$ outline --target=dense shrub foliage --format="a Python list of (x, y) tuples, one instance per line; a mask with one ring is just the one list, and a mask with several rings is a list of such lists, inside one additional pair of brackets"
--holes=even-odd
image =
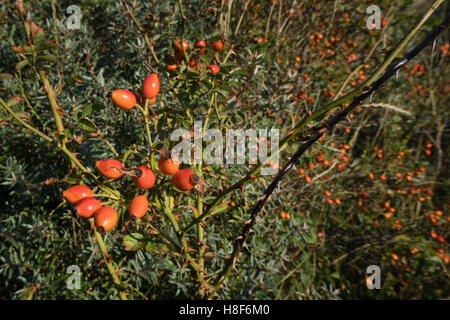
[[(204, 127), (221, 129), (277, 128), (283, 138), (300, 120), (332, 101), (361, 86), (426, 11), (427, 1), (249, 1), (98, 1), (77, 1), (82, 16), (79, 29), (67, 29), (71, 14), (66, 12), (72, 1), (24, 1), (24, 7), (35, 25), (29, 24), (32, 34), (27, 36), (18, 5), (11, 1), (0, 3), (0, 98), (10, 102), (12, 111), (23, 121), (51, 138), (52, 142), (26, 129), (2, 107), (0, 114), (0, 298), (9, 299), (118, 299), (121, 292), (131, 299), (215, 298), (228, 299), (328, 299), (402, 298), (425, 299), (448, 298), (449, 227), (448, 122), (448, 62), (450, 53), (448, 34), (442, 33), (433, 49), (428, 46), (380, 90), (310, 148), (283, 180), (264, 208), (229, 276), (217, 291), (208, 287), (216, 284), (251, 209), (274, 177), (256, 173), (242, 186), (226, 194), (204, 220), (180, 235), (174, 227), (173, 218), (183, 231), (228, 187), (242, 179), (253, 165), (187, 165), (206, 183), (204, 194), (197, 191), (181, 192), (172, 188), (171, 177), (158, 172), (159, 149), (170, 149), (177, 143), (168, 139), (175, 128), (193, 129), (194, 120), (201, 120)], [(119, 214), (118, 226), (102, 235), (109, 256), (103, 256), (90, 221), (78, 217), (62, 195), (63, 191), (82, 182), (92, 188), (104, 205), (114, 206)], [(110, 181), (96, 173), (95, 162), (107, 158), (117, 159), (131, 169), (145, 163), (156, 173), (155, 187), (139, 191), (129, 176)], [(160, 89), (156, 102), (146, 109), (121, 110), (111, 102), (109, 92), (120, 88), (140, 93), (142, 81), (151, 73), (159, 74)], [(137, 221), (129, 219), (127, 208), (133, 196), (145, 193), (151, 206), (145, 217)], [(307, 126), (304, 134), (291, 141), (280, 154), (280, 161), (269, 165), (282, 167), (308, 135)], [(368, 265), (381, 266), (381, 290), (369, 290), (366, 285)], [(368, 30), (366, 8), (373, 3), (381, 8), (381, 29)], [(81, 268), (81, 289), (67, 289), (70, 264)], [(449, 4), (445, 2), (423, 26), (427, 30), (440, 23)], [(175, 63), (173, 42), (181, 38), (190, 44)], [(111, 262), (122, 285), (114, 284), (106, 264)], [(207, 50), (200, 54), (193, 43), (204, 38)], [(223, 50), (216, 52), (210, 49), (211, 41), (223, 41)], [(56, 125), (52, 107), (63, 121), (62, 133)], [(54, 91), (56, 106), (52, 106), (45, 78)], [(412, 48), (425, 34), (418, 32), (406, 49)], [(338, 112), (334, 110), (308, 124), (314, 125)], [(207, 65), (218, 65), (220, 72), (214, 75)], [(91, 174), (82, 171), (72, 159), (77, 159)], [(149, 121), (150, 142), (144, 119)]]

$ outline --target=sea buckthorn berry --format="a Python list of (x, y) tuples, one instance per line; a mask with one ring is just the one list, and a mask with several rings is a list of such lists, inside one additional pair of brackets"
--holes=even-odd
[(114, 208), (107, 206), (106, 206), (99, 208), (94, 214), (94, 221), (95, 225), (99, 231), (107, 231), (113, 229), (116, 224), (118, 220), (118, 215)]
[(75, 207), (77, 215), (84, 218), (90, 218), (94, 215), (95, 211), (101, 207), (102, 206), (99, 200), (96, 199), (92, 197), (90, 197), (82, 199), (75, 204)]
[(160, 86), (159, 78), (157, 74), (153, 73), (146, 77), (142, 84), (142, 95), (144, 99), (151, 99), (156, 97), (159, 92)]
[(206, 49), (206, 42), (203, 40), (197, 40), (194, 44), (194, 48), (199, 49), (198, 51), (199, 53), (203, 53)]
[(141, 189), (148, 189), (152, 187), (154, 185), (155, 181), (155, 176), (153, 171), (149, 168), (143, 165), (140, 165), (137, 169), (137, 170), (140, 174), (139, 173), (137, 177), (132, 178), (136, 187), (140, 188)]
[(189, 66), (194, 69), (203, 69), (203, 65), (204, 64), (200, 63), (200, 59), (198, 55), (195, 55), (191, 57), (189, 61)]
[(210, 45), (213, 51), (218, 52), (222, 50), (223, 48), (223, 42), (221, 41), (212, 41), (214, 42), (210, 42)]
[(171, 154), (170, 152), (167, 152), (167, 154), (162, 154), (161, 157), (158, 162), (158, 167), (161, 172), (167, 175), (172, 175), (176, 173), (178, 171), (179, 167), (179, 161), (175, 154)]
[(172, 180), (172, 184), (178, 189), (184, 191), (188, 191), (194, 188), (197, 183), (199, 182), (199, 178), (194, 172), (189, 169), (181, 169), (174, 174)]
[(216, 65), (208, 65), (207, 68), (209, 70), (215, 75), (219, 73), (220, 72), (220, 68)]
[(177, 68), (178, 67), (176, 58), (170, 55), (166, 55), (165, 58), (166, 68), (165, 66), (166, 71), (170, 72), (171, 73), (175, 72)]
[(134, 197), (131, 202), (128, 209), (129, 214), (137, 218), (142, 218), (146, 213), (148, 209), (148, 202), (147, 198), (143, 195), (139, 195), (135, 197)]
[(85, 198), (92, 197), (93, 195), (92, 191), (86, 186), (82, 185), (77, 185), (72, 187), (71, 187), (63, 192), (63, 196), (69, 203), (74, 204), (81, 200)]
[(177, 64), (166, 64), (165, 70), (170, 73), (172, 73), (176, 72), (177, 66)]
[(117, 179), (121, 177), (122, 177), (123, 173), (120, 171), (124, 168), (123, 166), (118, 160), (112, 159), (103, 159), (105, 160), (100, 160), (96, 161), (96, 165), (95, 166), (99, 173), (105, 177), (111, 179)]
[(124, 110), (128, 110), (133, 109), (137, 101), (135, 94), (133, 92), (123, 89), (119, 89), (111, 92), (111, 99), (114, 104), (120, 108)]
[[(181, 41), (182, 40), (178, 39), (174, 41), (173, 44), (174, 49), (179, 52), (182, 52), (183, 50), (181, 46)], [(183, 40), (183, 46), (185, 51), (187, 51), (189, 49), (189, 45), (187, 41)]]

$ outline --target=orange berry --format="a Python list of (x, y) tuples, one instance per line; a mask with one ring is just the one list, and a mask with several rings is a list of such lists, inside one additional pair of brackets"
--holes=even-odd
[(177, 157), (173, 154), (167, 153), (170, 155), (167, 157), (162, 155), (158, 162), (158, 167), (161, 172), (167, 175), (172, 175), (176, 173), (178, 171), (179, 167), (179, 161)]
[(134, 93), (130, 91), (122, 89), (118, 89), (111, 92), (111, 99), (114, 104), (120, 108), (124, 110), (129, 110), (135, 107), (136, 101), (136, 97)]
[(123, 176), (123, 173), (120, 171), (124, 168), (123, 166), (118, 160), (112, 159), (103, 159), (105, 160), (100, 160), (96, 161), (95, 167), (99, 172), (102, 175), (107, 178), (111, 179), (115, 179), (119, 178)]
[(206, 49), (205, 46), (206, 48), (206, 42), (203, 40), (197, 40), (194, 44), (194, 48), (199, 49), (198, 51), (199, 53), (203, 53)]
[(111, 230), (116, 224), (118, 220), (118, 214), (112, 207), (106, 206), (100, 208), (95, 212), (94, 217), (94, 222), (97, 228), (101, 230), (102, 229), (105, 231)]
[(215, 75), (219, 73), (220, 72), (220, 68), (216, 65), (208, 65), (207, 68), (208, 69)]
[(214, 42), (210, 42), (210, 45), (213, 51), (218, 52), (222, 50), (223, 48), (223, 42), (221, 41), (212, 41)]
[(194, 188), (197, 183), (198, 183), (199, 179), (199, 178), (194, 172), (189, 169), (181, 169), (173, 175), (172, 182), (175, 187), (180, 190), (184, 191), (188, 191)]
[(173, 42), (173, 46), (176, 51), (181, 52), (182, 52), (184, 47), (185, 52), (186, 51), (189, 49), (189, 45), (187, 41), (183, 40), (183, 48), (181, 46), (181, 41), (182, 40), (178, 39), (174, 41)]
[(368, 197), (368, 193), (366, 192), (364, 192), (360, 194), (360, 197), (364, 199), (367, 199)]
[(94, 215), (95, 211), (101, 207), (101, 202), (96, 199), (92, 197), (90, 197), (82, 199), (75, 204), (75, 208), (78, 216), (85, 218), (90, 218)]
[(132, 177), (133, 181), (136, 186), (137, 187), (141, 189), (148, 189), (152, 187), (154, 185), (155, 181), (155, 176), (153, 171), (149, 168), (143, 165), (139, 165), (137, 169), (141, 171), (141, 175), (137, 177)]
[(142, 95), (144, 99), (151, 99), (156, 97), (159, 92), (160, 87), (160, 83), (159, 78), (157, 74), (153, 73), (146, 77), (142, 84)]
[(63, 192), (63, 196), (69, 203), (74, 204), (81, 200), (85, 198), (92, 197), (93, 195), (92, 191), (86, 186), (82, 185), (77, 185), (71, 187)]
[(142, 218), (146, 213), (148, 209), (148, 202), (147, 198), (143, 195), (139, 195), (135, 197), (134, 197), (131, 202), (128, 209), (129, 214), (134, 216), (137, 218)]

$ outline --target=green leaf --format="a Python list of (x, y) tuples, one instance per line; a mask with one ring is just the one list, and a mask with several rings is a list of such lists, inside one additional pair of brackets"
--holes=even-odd
[(218, 214), (227, 210), (228, 209), (228, 205), (224, 203), (218, 205), (212, 210), (211, 215), (213, 215)]
[(230, 74), (235, 75), (247, 75), (247, 71), (246, 71), (242, 69), (237, 69), (235, 70)]
[(336, 279), (340, 279), (340, 273), (336, 271), (337, 272), (335, 272), (330, 275), (331, 277)]
[(26, 288), (24, 293), (20, 299), (23, 300), (33, 300), (34, 296), (36, 292), (37, 291), (35, 287), (28, 287), (30, 288)]
[(28, 65), (30, 63), (29, 60), (23, 60), (16, 64), (16, 70), (18, 71), (22, 69)]
[(97, 77), (98, 81), (100, 85), (100, 86), (104, 87), (105, 85), (105, 81), (103, 76), (104, 68), (101, 68), (101, 69), (98, 74)]
[(37, 44), (41, 43), (44, 38), (44, 33), (45, 32), (42, 31), (38, 32), (36, 36), (34, 38), (34, 43)]
[(406, 241), (406, 242), (411, 240), (408, 236), (404, 235), (400, 235), (393, 238), (394, 241)]
[(12, 96), (8, 99), (7, 104), (10, 107), (12, 107), (22, 103), (24, 99), (22, 97), (18, 96)]
[(122, 159), (122, 163), (125, 163), (132, 152), (134, 150), (130, 149), (126, 151)]
[(97, 130), (94, 124), (89, 119), (83, 118), (78, 123), (78, 127), (86, 131), (95, 131)]
[(36, 46), (36, 51), (42, 51), (54, 48), (56, 48), (56, 43), (52, 41), (46, 41), (42, 43), (41, 43)]
[(145, 243), (143, 242), (144, 238), (145, 237), (141, 234), (137, 233), (132, 233), (124, 236), (123, 243), (125, 250), (130, 251), (136, 251), (141, 249), (145, 247)]
[(71, 129), (67, 128), (65, 130), (65, 136), (71, 138), (73, 135), (73, 133)]
[(93, 105), (91, 104), (89, 104), (85, 106), (82, 111), (81, 117), (85, 117), (90, 115), (92, 111), (93, 107), (92, 109)]
[(49, 54), (45, 54), (45, 55), (38, 56), (38, 58), (37, 59), (41, 61), (43, 60), (56, 63), (57, 62), (57, 58), (53, 55)]
[(317, 241), (317, 237), (314, 229), (307, 229), (303, 234), (303, 236), (306, 242), (309, 243), (315, 243)]
[(76, 75), (73, 74), (68, 80), (68, 82), (73, 83), (77, 82), (78, 83), (82, 83), (83, 81), (83, 80), (80, 76)]
[(167, 245), (163, 243), (151, 242), (147, 242), (146, 246), (145, 244), (145, 249), (147, 252), (154, 253), (165, 253), (169, 250), (168, 249)]
[(32, 54), (35, 52), (35, 46), (30, 44), (31, 45), (24, 45), (23, 47), (25, 54), (31, 55)]
[(191, 126), (190, 122), (187, 120), (183, 120), (182, 125), (183, 123), (183, 125), (186, 129), (190, 130)]
[(11, 74), (5, 73), (0, 73), (0, 80), (9, 79), (13, 79), (13, 76)]

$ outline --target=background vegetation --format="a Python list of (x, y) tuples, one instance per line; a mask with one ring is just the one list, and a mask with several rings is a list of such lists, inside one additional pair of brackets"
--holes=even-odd
[[(283, 137), (302, 117), (362, 84), (426, 10), (421, 1), (194, 1), (183, 1), (184, 21), (176, 1), (78, 1), (25, 1), (25, 6), (33, 20), (42, 30), (49, 47), (43, 47), (35, 63), (45, 71), (55, 92), (59, 113), (64, 122), (67, 147), (88, 168), (93, 168), (96, 160), (107, 158), (121, 159), (127, 150), (136, 150), (149, 155), (142, 116), (137, 112), (123, 112), (111, 103), (107, 92), (120, 88), (139, 92), (142, 81), (150, 72), (158, 72), (162, 86), (154, 111), (167, 123), (151, 130), (154, 141), (162, 143), (179, 126), (189, 127), (192, 119), (207, 119), (210, 97), (199, 90), (215, 84), (216, 116), (210, 115), (209, 128), (279, 128)], [(448, 254), (449, 221), (448, 128), (449, 52), (448, 34), (441, 34), (433, 52), (429, 47), (401, 70), (396, 81), (391, 81), (361, 106), (302, 157), (269, 201), (232, 273), (217, 295), (222, 299), (355, 299), (374, 298), (426, 299), (449, 298)], [(0, 115), (0, 295), (2, 299), (119, 299), (87, 221), (79, 219), (62, 199), (62, 191), (80, 180), (81, 172), (73, 167), (68, 157), (52, 144), (22, 128), (3, 109)], [(133, 227), (127, 224), (105, 235), (105, 242), (123, 283), (132, 285), (136, 290), (126, 290), (129, 298), (141, 299), (139, 292), (152, 299), (197, 298), (202, 296), (196, 276), (177, 252), (162, 250), (125, 250), (123, 240)], [(13, 109), (22, 119), (52, 137), (56, 128), (46, 92), (32, 67), (16, 65), (23, 60), (14, 48), (27, 42), (20, 15), (12, 0), (0, 3), (0, 91), (0, 97), (6, 101), (13, 95), (23, 98)], [(227, 210), (205, 220), (205, 279), (212, 281), (218, 275), (252, 207), (272, 178), (259, 175), (243, 188), (235, 190), (224, 199)], [(182, 34), (192, 47), (196, 39), (224, 39), (225, 49), (214, 56), (208, 52), (203, 63), (216, 62), (222, 69), (219, 77), (188, 75), (181, 66), (175, 76), (164, 71), (164, 55), (173, 53), (172, 42)], [(202, 177), (217, 190), (238, 181), (249, 170), (247, 165), (209, 166)], [(186, 226), (191, 220), (194, 196), (177, 195), (179, 223)], [(382, 274), (382, 290), (366, 289), (366, 266), (379, 264)], [(68, 265), (79, 265), (82, 272), (82, 290), (68, 290), (66, 285)], [(382, 30), (368, 30), (366, 7), (371, 4), (381, 6)], [(79, 31), (65, 28), (69, 15), (66, 11), (71, 4), (78, 4), (83, 15)], [(450, 3), (446, 2), (426, 23), (428, 30), (441, 22)], [(152, 208), (147, 218), (170, 232), (158, 209)], [(127, 200), (135, 191), (130, 179), (116, 185)], [(295, 151), (300, 141), (293, 142), (280, 156), (281, 167)], [(129, 164), (140, 165), (141, 158), (130, 156)], [(176, 113), (181, 110), (190, 110), (190, 117)], [(410, 47), (423, 37), (419, 32)], [(205, 202), (215, 198), (207, 192)]]

